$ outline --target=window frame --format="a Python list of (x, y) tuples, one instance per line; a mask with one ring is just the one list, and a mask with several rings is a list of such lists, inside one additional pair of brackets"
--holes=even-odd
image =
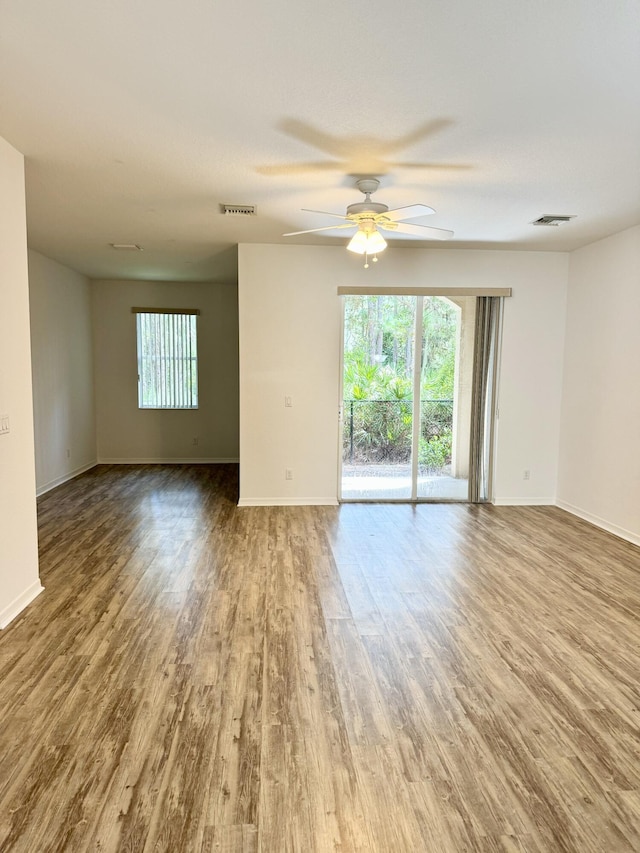
[[(183, 309), (134, 307), (130, 310), (136, 317), (137, 402), (139, 410), (191, 411), (199, 409), (199, 382), (198, 327), (197, 318), (200, 314), (199, 309)], [(150, 334), (149, 315), (161, 315), (165, 322), (156, 323), (155, 330), (158, 336), (150, 354), (144, 351), (145, 333)], [(156, 383), (151, 387), (152, 380), (144, 381), (151, 371)], [(182, 326), (176, 319), (177, 315), (184, 320)]]

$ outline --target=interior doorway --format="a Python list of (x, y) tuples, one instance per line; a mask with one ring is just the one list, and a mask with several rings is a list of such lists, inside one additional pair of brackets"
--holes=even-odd
[(349, 295), (344, 297), (342, 404), (341, 500), (469, 500), (470, 431), (474, 366), (475, 297), (469, 296)]

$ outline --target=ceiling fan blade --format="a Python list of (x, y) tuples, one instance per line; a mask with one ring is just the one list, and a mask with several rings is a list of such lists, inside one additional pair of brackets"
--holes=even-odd
[(382, 224), (377, 224), (380, 228), (398, 233), (410, 234), (425, 239), (448, 240), (454, 236), (454, 232), (450, 230), (436, 228), (432, 227), (406, 223), (399, 223), (393, 227), (388, 229)]
[(435, 210), (432, 208), (422, 204), (415, 204), (391, 210), (390, 210), (382, 215), (387, 219), (396, 222), (412, 219), (422, 216), (434, 214)]
[(333, 225), (319, 228), (311, 229), (295, 232), (291, 232), (281, 235), (285, 237), (298, 235), (339, 229), (352, 228), (357, 227), (357, 223), (353, 222), (349, 222), (348, 224), (338, 225)]
[(344, 215), (332, 213), (324, 211), (313, 210), (309, 209), (301, 209), (305, 212), (309, 212), (314, 213), (321, 214), (325, 216), (330, 216), (342, 219), (344, 220), (349, 218)]

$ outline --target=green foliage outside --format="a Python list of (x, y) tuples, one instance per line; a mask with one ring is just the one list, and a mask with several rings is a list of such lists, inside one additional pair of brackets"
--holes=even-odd
[[(346, 461), (400, 463), (409, 461), (411, 449), (415, 310), (415, 297), (348, 296), (345, 301), (344, 412), (344, 457)], [(434, 472), (451, 463), (451, 457), (457, 311), (451, 303), (442, 298), (425, 298), (424, 304), (423, 347), (421, 357), (421, 390), (422, 410), (419, 463)]]

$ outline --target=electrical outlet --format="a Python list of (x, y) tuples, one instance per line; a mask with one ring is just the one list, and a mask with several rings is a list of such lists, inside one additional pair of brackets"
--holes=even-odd
[(66, 455), (67, 459), (69, 459), (71, 454), (69, 449), (66, 450)]
[(293, 470), (289, 468), (288, 468), (286, 469), (285, 470), (285, 479), (288, 480), (293, 480)]
[(199, 442), (199, 438), (198, 437), (194, 437), (193, 440), (193, 446), (198, 446)]
[(523, 479), (526, 480), (530, 480), (530, 471), (529, 469), (525, 469), (523, 473)]
[(0, 418), (0, 434), (10, 433), (10, 421), (8, 415), (2, 415)]
[(286, 408), (292, 407), (292, 397), (290, 396), (285, 396), (285, 400), (284, 404)]

